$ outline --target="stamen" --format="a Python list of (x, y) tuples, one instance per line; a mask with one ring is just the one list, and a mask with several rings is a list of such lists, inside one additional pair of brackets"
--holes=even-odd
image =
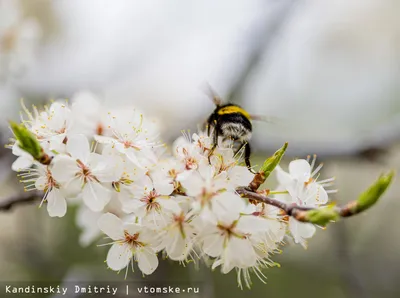
[(323, 167), (323, 163), (322, 163), (311, 173), (311, 177), (312, 177), (319, 172), (322, 167)]
[(336, 178), (337, 177), (333, 177), (331, 178), (325, 179), (318, 182), (320, 184), (324, 184), (325, 183), (334, 181)]
[(317, 156), (318, 155), (314, 154), (313, 157), (311, 164), (310, 163), (311, 170), (311, 172), (314, 168)]
[(20, 103), (23, 110), (26, 114), (28, 116), (29, 120), (34, 121), (34, 118), (32, 114), (27, 108), (24, 103), (24, 101), (22, 97)]

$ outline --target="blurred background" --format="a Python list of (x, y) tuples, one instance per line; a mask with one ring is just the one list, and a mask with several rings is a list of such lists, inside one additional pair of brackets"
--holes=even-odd
[[(28, 104), (40, 105), (57, 98), (70, 98), (79, 91), (88, 90), (96, 94), (109, 108), (133, 103), (148, 115), (161, 119), (164, 140), (171, 142), (185, 129), (196, 130), (214, 108), (204, 91), (204, 86), (209, 83), (223, 99), (242, 105), (251, 113), (270, 116), (273, 123), (255, 122), (252, 143), (254, 149), (253, 164), (259, 164), (286, 141), (290, 144), (284, 165), (294, 158), (316, 153), (324, 163), (323, 176), (335, 176), (338, 193), (331, 198), (339, 203), (352, 200), (372, 182), (382, 170), (400, 169), (400, 2), (396, 0), (338, 0), (334, 1), (300, 0), (141, 1), (131, 0), (108, 1), (102, 0), (0, 0), (0, 136), (4, 145), (10, 136), (6, 120), (18, 118), (21, 97)], [(354, 297), (400, 297), (400, 219), (398, 215), (400, 184), (395, 182), (379, 204), (367, 213), (317, 231), (305, 252), (302, 247), (288, 243), (283, 254), (275, 257), (282, 267), (267, 269), (268, 284), (264, 285), (254, 277), (252, 290), (237, 289), (235, 272), (224, 276), (201, 266), (199, 270), (190, 264), (187, 269), (166, 260), (153, 275), (144, 279), (138, 274), (130, 274), (127, 280), (139, 284), (191, 284), (200, 286), (200, 293), (192, 297), (324, 297), (331, 298)], [(49, 218), (46, 211), (33, 204), (21, 206), (0, 214), (0, 282), (14, 281), (67, 283), (71, 281), (97, 282), (122, 281), (124, 277), (108, 270), (103, 263), (108, 249), (96, 247), (97, 242), (87, 247), (79, 246), (80, 230), (76, 223), (76, 211), (61, 219)], [(10, 168), (14, 158), (9, 150), (0, 149), (0, 200), (20, 194), (23, 188)]]

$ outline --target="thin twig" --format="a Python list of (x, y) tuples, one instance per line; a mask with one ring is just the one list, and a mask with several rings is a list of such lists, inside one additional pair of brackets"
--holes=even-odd
[(11, 210), (14, 206), (24, 204), (31, 203), (40, 200), (43, 196), (43, 192), (37, 191), (29, 191), (31, 192), (26, 192), (24, 193), (11, 196), (5, 199), (1, 199), (0, 202), (0, 211), (7, 211)]
[[(319, 209), (314, 207), (310, 207), (300, 206), (294, 203), (292, 204), (288, 204), (270, 197), (269, 197), (261, 192), (254, 190), (249, 187), (238, 187), (236, 190), (237, 193), (243, 197), (259, 202), (274, 206), (284, 211), (286, 215), (294, 217), (297, 220), (303, 222), (309, 222), (307, 214), (307, 211)], [(356, 201), (352, 201), (340, 207), (339, 206), (335, 207), (336, 213), (341, 217), (349, 217), (358, 214), (359, 212), (356, 207), (357, 203)]]
[(244, 187), (240, 187), (235, 190), (239, 194), (243, 197), (259, 202), (274, 206), (284, 211), (286, 215), (291, 216), (298, 220), (303, 222), (307, 222), (306, 215), (307, 211), (315, 209), (311, 207), (299, 206), (296, 204), (288, 204), (278, 200), (269, 197), (263, 194), (255, 192), (248, 188)]

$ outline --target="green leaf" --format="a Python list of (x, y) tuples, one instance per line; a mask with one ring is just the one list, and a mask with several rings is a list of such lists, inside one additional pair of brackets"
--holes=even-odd
[(266, 179), (272, 172), (280, 162), (288, 146), (288, 144), (287, 142), (270, 157), (266, 160), (265, 161), (263, 165), (260, 169), (259, 172), (264, 174), (264, 178)]
[(22, 124), (19, 124), (15, 122), (11, 121), (9, 122), (10, 126), (14, 134), (17, 141), (18, 146), (23, 150), (32, 155), (33, 159), (40, 160), (43, 154), (43, 150), (40, 144), (37, 140), (35, 136)]

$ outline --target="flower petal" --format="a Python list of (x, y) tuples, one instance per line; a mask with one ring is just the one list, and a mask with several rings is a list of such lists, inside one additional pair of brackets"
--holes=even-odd
[(30, 168), (33, 164), (33, 158), (28, 157), (23, 155), (17, 158), (12, 165), (12, 170), (17, 172), (22, 170), (25, 169)]
[(192, 247), (192, 243), (188, 237), (183, 238), (183, 237), (179, 229), (173, 229), (172, 233), (169, 233), (167, 237), (169, 237), (169, 242), (166, 247), (166, 251), (168, 255), (169, 258), (176, 261), (180, 261), (186, 259), (186, 258)]
[(318, 185), (319, 187), (318, 186), (318, 191), (317, 204), (326, 204), (328, 201), (328, 195), (325, 189), (320, 185)]
[(120, 162), (119, 157), (104, 156), (95, 153), (91, 153), (88, 160), (92, 173), (96, 178), (102, 182), (112, 182), (117, 181), (122, 177), (123, 169)]
[(229, 178), (234, 187), (243, 186), (247, 186), (251, 182), (254, 177), (254, 174), (249, 171), (247, 167), (239, 166), (235, 166), (229, 170), (228, 175)]
[(18, 142), (17, 142), (13, 145), (12, 150), (12, 154), (16, 156), (25, 156), (30, 155), (30, 154), (23, 150), (22, 150), (18, 144)]
[(125, 150), (125, 153), (127, 157), (132, 163), (141, 168), (143, 167), (142, 163), (139, 160), (137, 156), (137, 150), (132, 148), (129, 148)]
[(65, 137), (66, 139), (66, 134), (64, 133), (62, 134), (60, 134), (52, 136), (48, 141), (48, 150), (53, 151), (55, 151), (61, 153), (65, 153), (66, 149), (66, 145), (64, 143)]
[(94, 137), (95, 141), (101, 144), (114, 144), (118, 141), (116, 139), (109, 137), (105, 136), (95, 135)]
[(290, 174), (286, 172), (278, 165), (275, 169), (276, 176), (279, 183), (281, 185), (287, 189), (288, 185), (292, 185), (294, 181), (294, 180)]
[(181, 184), (186, 191), (186, 194), (190, 196), (196, 196), (200, 194), (204, 186), (204, 181), (200, 175), (197, 171), (187, 171), (183, 173), (178, 175), (177, 180), (181, 182)]
[(122, 220), (115, 215), (111, 213), (107, 213), (102, 215), (100, 215), (102, 216), (98, 219), (97, 224), (100, 230), (113, 240), (119, 240), (124, 238), (124, 231), (123, 224)]
[(221, 255), (223, 251), (223, 245), (224, 237), (218, 234), (213, 234), (209, 235), (204, 238), (203, 247), (204, 252), (211, 257), (217, 257)]
[(289, 219), (289, 229), (294, 238), (295, 242), (298, 243), (302, 243), (303, 238), (311, 238), (314, 234), (316, 230), (315, 226), (313, 224), (300, 222), (295, 219), (291, 217)]
[(221, 272), (224, 274), (226, 274), (230, 272), (235, 266), (236, 265), (232, 262), (229, 262), (225, 261), (222, 265)]
[(86, 136), (82, 134), (75, 134), (77, 135), (72, 135), (68, 136), (68, 139), (66, 147), (67, 147), (67, 152), (70, 153), (73, 158), (79, 160), (85, 164), (87, 163), (90, 153), (90, 147), (89, 142)]
[(161, 240), (159, 234), (159, 232), (155, 232), (154, 230), (141, 226), (140, 227), (139, 241), (152, 246), (152, 248), (153, 248), (159, 245)]
[(52, 175), (56, 181), (61, 182), (61, 183), (70, 181), (75, 178), (76, 173), (79, 171), (76, 161), (72, 158), (68, 156), (62, 155), (58, 155), (53, 159), (52, 164), (53, 165), (51, 170), (52, 174)]
[(234, 193), (229, 192), (225, 192), (215, 196), (212, 200), (212, 211), (216, 214), (219, 219), (223, 219), (221, 217), (228, 221), (235, 220), (239, 217), (240, 213), (245, 210), (246, 205), (243, 199), (238, 195)]
[(251, 267), (256, 265), (257, 257), (251, 243), (248, 239), (241, 239), (237, 237), (231, 237), (228, 242), (226, 249), (225, 256), (226, 260), (224, 265), (228, 263), (233, 263), (239, 267)]
[(136, 252), (136, 256), (138, 263), (139, 268), (144, 274), (149, 275), (151, 274), (157, 269), (159, 261), (154, 251), (150, 248), (144, 248)]
[(120, 200), (122, 207), (123, 212), (128, 213), (133, 213), (138, 216), (143, 217), (146, 215), (146, 208), (147, 204), (139, 199), (133, 198), (127, 198), (121, 195)]
[(111, 197), (112, 194), (110, 190), (106, 188), (99, 183), (95, 182), (89, 182), (84, 185), (83, 192), (82, 191), (83, 200), (85, 203), (92, 211), (97, 212), (102, 211), (107, 203), (110, 201)]
[(308, 161), (304, 159), (299, 159), (291, 162), (290, 161), (289, 168), (289, 172), (292, 177), (301, 181), (308, 181), (311, 175), (311, 167)]
[(59, 131), (68, 126), (68, 123), (67, 123), (70, 118), (71, 111), (70, 110), (65, 103), (61, 102), (53, 102), (50, 107), (49, 110), (49, 116), (46, 120), (48, 121), (48, 126), (52, 128), (51, 129), (55, 131)]
[(148, 195), (153, 189), (153, 183), (149, 176), (147, 176), (147, 175), (143, 177), (134, 184), (131, 190), (134, 198), (140, 199)]
[(47, 180), (45, 176), (41, 176), (36, 180), (35, 185), (36, 189), (40, 190), (44, 190), (46, 188), (47, 184)]
[(47, 195), (46, 199), (48, 203), (47, 206), (47, 210), (49, 214), (50, 217), (62, 217), (66, 214), (67, 210), (67, 204), (65, 199), (59, 189), (53, 188)]
[(63, 188), (62, 188), (65, 193), (67, 198), (76, 197), (81, 193), (83, 185), (82, 186), (83, 182), (81, 178), (75, 176), (63, 184)]
[(158, 196), (157, 201), (161, 206), (163, 208), (174, 213), (175, 214), (179, 214), (181, 211), (181, 209), (179, 205), (176, 201), (173, 200), (173, 197), (159, 197)]
[(216, 192), (217, 191), (225, 189), (229, 190), (233, 190), (235, 187), (234, 183), (230, 183), (233, 182), (228, 180), (228, 175), (226, 171), (223, 171), (217, 175), (212, 179), (213, 188)]
[(174, 187), (172, 183), (172, 179), (167, 178), (169, 177), (164, 176), (163, 178), (159, 177), (157, 178), (159, 179), (153, 179), (154, 187), (159, 194), (164, 195), (169, 195), (174, 191)]
[(315, 182), (312, 182), (305, 187), (303, 185), (303, 189), (302, 191), (298, 191), (298, 196), (300, 200), (304, 201), (307, 206), (316, 206), (327, 203), (328, 199), (328, 195), (323, 187), (319, 184)]
[(126, 267), (131, 259), (133, 255), (132, 251), (130, 246), (125, 244), (124, 244), (117, 243), (113, 244), (108, 253), (107, 258), (107, 264), (109, 268), (115, 271), (118, 271)]

